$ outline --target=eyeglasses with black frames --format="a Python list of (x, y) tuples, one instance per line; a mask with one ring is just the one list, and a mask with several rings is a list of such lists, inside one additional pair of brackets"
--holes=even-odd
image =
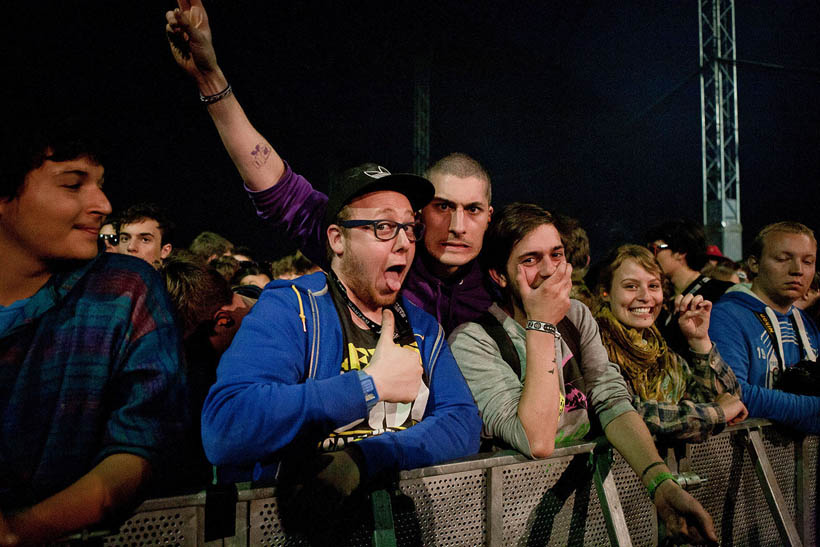
[(351, 228), (367, 226), (371, 226), (376, 238), (383, 241), (388, 241), (397, 237), (400, 229), (404, 231), (409, 241), (414, 242), (422, 238), (425, 226), (422, 222), (401, 223), (389, 220), (348, 220), (337, 222), (338, 225), (345, 228)]
[(651, 243), (647, 245), (647, 248), (653, 252), (654, 256), (658, 256), (659, 252), (660, 252), (665, 249), (669, 249), (669, 245), (664, 243), (656, 244), (658, 243)]
[(118, 246), (119, 239), (118, 234), (99, 234), (98, 239), (103, 242), (107, 242), (114, 246)]

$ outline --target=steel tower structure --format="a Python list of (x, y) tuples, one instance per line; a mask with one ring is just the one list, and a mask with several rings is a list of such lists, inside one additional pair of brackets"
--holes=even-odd
[(740, 218), (740, 195), (738, 149), (737, 75), (736, 64), (734, 0), (699, 0), (700, 89), (701, 95), (703, 201), (703, 220), (709, 242), (720, 246), (723, 254), (735, 260), (742, 259), (742, 228)]
[(416, 57), (414, 77), (414, 128), (413, 151), (413, 171), (421, 176), (429, 165), (430, 143), (430, 58), (426, 51)]

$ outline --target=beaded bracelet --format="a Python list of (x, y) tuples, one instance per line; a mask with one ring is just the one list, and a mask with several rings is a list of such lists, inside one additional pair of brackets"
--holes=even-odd
[(232, 87), (229, 83), (226, 88), (220, 92), (213, 95), (209, 95), (205, 96), (200, 91), (199, 98), (202, 103), (208, 105), (215, 103), (219, 101), (232, 94)]
[(671, 473), (667, 472), (663, 472), (656, 475), (650, 482), (647, 486), (647, 488), (651, 500), (654, 501), (656, 489), (665, 481), (670, 479), (677, 482), (676, 477)]

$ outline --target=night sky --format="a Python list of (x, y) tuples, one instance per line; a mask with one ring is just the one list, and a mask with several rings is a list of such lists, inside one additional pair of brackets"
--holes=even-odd
[[(495, 206), (524, 199), (579, 218), (591, 236), (594, 256), (623, 241), (641, 242), (646, 228), (670, 217), (702, 218), (697, 2), (502, 2), (485, 7), (473, 2), (290, 2), (215, 0), (207, 4), (219, 61), (251, 120), (290, 164), (322, 190), (333, 172), (371, 159), (396, 172), (412, 170), (414, 62), (424, 54), (431, 58), (431, 160), (458, 150), (481, 160), (493, 178)], [(164, 12), (175, 4), (151, 0), (136, 2), (43, 2), (5, 11), (3, 59), (6, 115), (18, 115), (41, 104), (96, 112), (105, 119), (116, 153), (107, 167), (107, 192), (116, 210), (138, 201), (153, 200), (168, 208), (179, 225), (177, 244), (186, 245), (200, 230), (214, 230), (270, 259), (290, 250), (255, 215), (194, 87), (172, 61), (164, 35)], [(767, 222), (793, 218), (818, 229), (820, 141), (820, 1), (788, 0), (773, 2), (737, 2), (737, 58), (787, 66), (781, 71), (745, 65), (738, 67), (741, 203), (745, 241)]]

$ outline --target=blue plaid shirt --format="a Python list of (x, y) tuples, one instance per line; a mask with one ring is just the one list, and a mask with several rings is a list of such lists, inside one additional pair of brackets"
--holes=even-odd
[(117, 453), (130, 453), (146, 458), (155, 469), (166, 455), (169, 443), (180, 438), (188, 421), (184, 381), (180, 366), (180, 344), (169, 301), (159, 275), (146, 262), (130, 257), (105, 253), (92, 260), (55, 275), (25, 303), (24, 313), (0, 332), (0, 510), (8, 511), (32, 505), (72, 484), (107, 456)]

